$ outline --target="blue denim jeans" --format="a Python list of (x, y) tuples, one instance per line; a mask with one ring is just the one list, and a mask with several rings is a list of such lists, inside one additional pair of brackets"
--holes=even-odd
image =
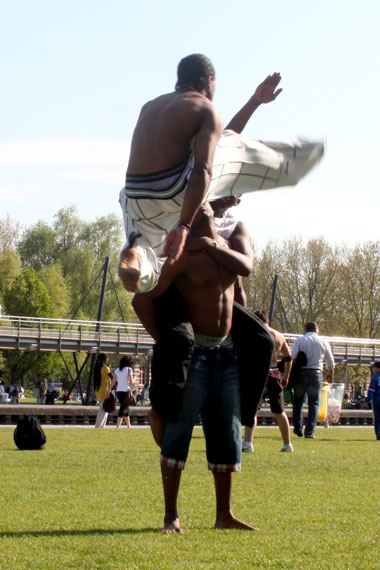
[(378, 398), (374, 398), (372, 403), (373, 407), (374, 421), (374, 425), (376, 437), (379, 441), (380, 437), (380, 399)]
[(219, 471), (240, 471), (241, 455), (241, 435), (239, 382), (235, 357), (232, 350), (224, 348), (200, 348), (196, 347), (193, 356), (184, 390), (183, 406), (175, 422), (165, 422), (164, 436), (161, 451), (161, 463), (179, 469), (183, 469), (187, 459), (193, 428), (200, 414), (206, 442), (206, 452), (209, 469)]
[(313, 435), (316, 426), (319, 401), (323, 378), (321, 371), (312, 369), (301, 369), (300, 379), (294, 388), (293, 415), (293, 423), (295, 430), (302, 431), (303, 422), (302, 421), (302, 412), (306, 393), (308, 398), (308, 415), (305, 430), (305, 436)]

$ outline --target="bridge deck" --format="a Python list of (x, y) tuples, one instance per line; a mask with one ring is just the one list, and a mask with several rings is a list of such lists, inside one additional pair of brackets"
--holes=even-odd
[[(11, 349), (32, 351), (81, 352), (89, 353), (104, 352), (111, 354), (128, 354), (143, 355), (151, 351), (153, 344), (153, 339), (139, 323), (123, 323), (71, 320), (49, 319), (5, 315), (0, 318), (0, 349)], [(363, 339), (340, 337), (323, 337), (330, 343), (336, 363), (359, 364), (369, 365), (380, 358), (380, 339)], [(291, 347), (298, 335), (284, 333), (285, 337)]]
[(32, 351), (79, 352), (91, 353), (106, 352), (110, 354), (145, 353), (152, 349), (153, 340), (141, 325), (136, 323), (117, 323), (86, 321), (76, 321), (7, 316), (0, 318), (0, 349), (11, 349)]

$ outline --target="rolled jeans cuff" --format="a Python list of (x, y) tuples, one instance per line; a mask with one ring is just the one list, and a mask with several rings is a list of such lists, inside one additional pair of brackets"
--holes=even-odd
[(231, 464), (220, 464), (212, 463), (208, 462), (208, 468), (210, 471), (217, 472), (227, 472), (225, 473), (236, 472), (241, 471), (241, 463)]
[(160, 461), (161, 465), (165, 465), (171, 468), (177, 469), (180, 470), (184, 470), (185, 466), (185, 461), (167, 457), (161, 454), (160, 457)]

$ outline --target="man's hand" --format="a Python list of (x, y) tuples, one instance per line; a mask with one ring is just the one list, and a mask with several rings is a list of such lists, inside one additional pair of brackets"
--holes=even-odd
[(274, 73), (268, 76), (256, 89), (254, 93), (249, 100), (236, 114), (226, 126), (225, 129), (230, 129), (240, 134), (242, 132), (252, 115), (261, 104), (265, 104), (275, 100), (282, 91), (282, 89), (276, 89), (281, 79), (280, 73)]
[(167, 263), (172, 264), (178, 260), (183, 251), (186, 240), (188, 234), (187, 229), (181, 226), (177, 226), (167, 236), (164, 248), (163, 255), (164, 257), (168, 256)]
[(282, 88), (276, 90), (278, 85), (281, 80), (281, 76), (280, 73), (273, 73), (272, 75), (268, 75), (267, 77), (256, 89), (254, 96), (258, 103), (265, 104), (274, 101), (277, 97), (282, 91)]
[(284, 376), (281, 381), (281, 384), (283, 388), (287, 388), (286, 387), (288, 384), (288, 378), (284, 378)]

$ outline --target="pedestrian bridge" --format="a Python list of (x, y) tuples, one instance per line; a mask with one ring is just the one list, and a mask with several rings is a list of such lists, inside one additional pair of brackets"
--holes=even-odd
[[(92, 353), (103, 352), (110, 354), (127, 354), (144, 355), (150, 352), (154, 342), (152, 338), (139, 323), (129, 323), (75, 320), (14, 316), (5, 315), (0, 318), (0, 351), (5, 349), (33, 351), (78, 352)], [(336, 363), (357, 364), (369, 365), (380, 358), (380, 339), (365, 339), (338, 337), (323, 337), (330, 343)], [(284, 333), (285, 338), (291, 347), (298, 335)]]
[(111, 354), (122, 354), (133, 353), (137, 355), (147, 353), (153, 347), (153, 340), (140, 323), (129, 323), (75, 320), (14, 316), (5, 315), (0, 318), (0, 349), (7, 349), (31, 351), (78, 352), (92, 353), (103, 352)]

